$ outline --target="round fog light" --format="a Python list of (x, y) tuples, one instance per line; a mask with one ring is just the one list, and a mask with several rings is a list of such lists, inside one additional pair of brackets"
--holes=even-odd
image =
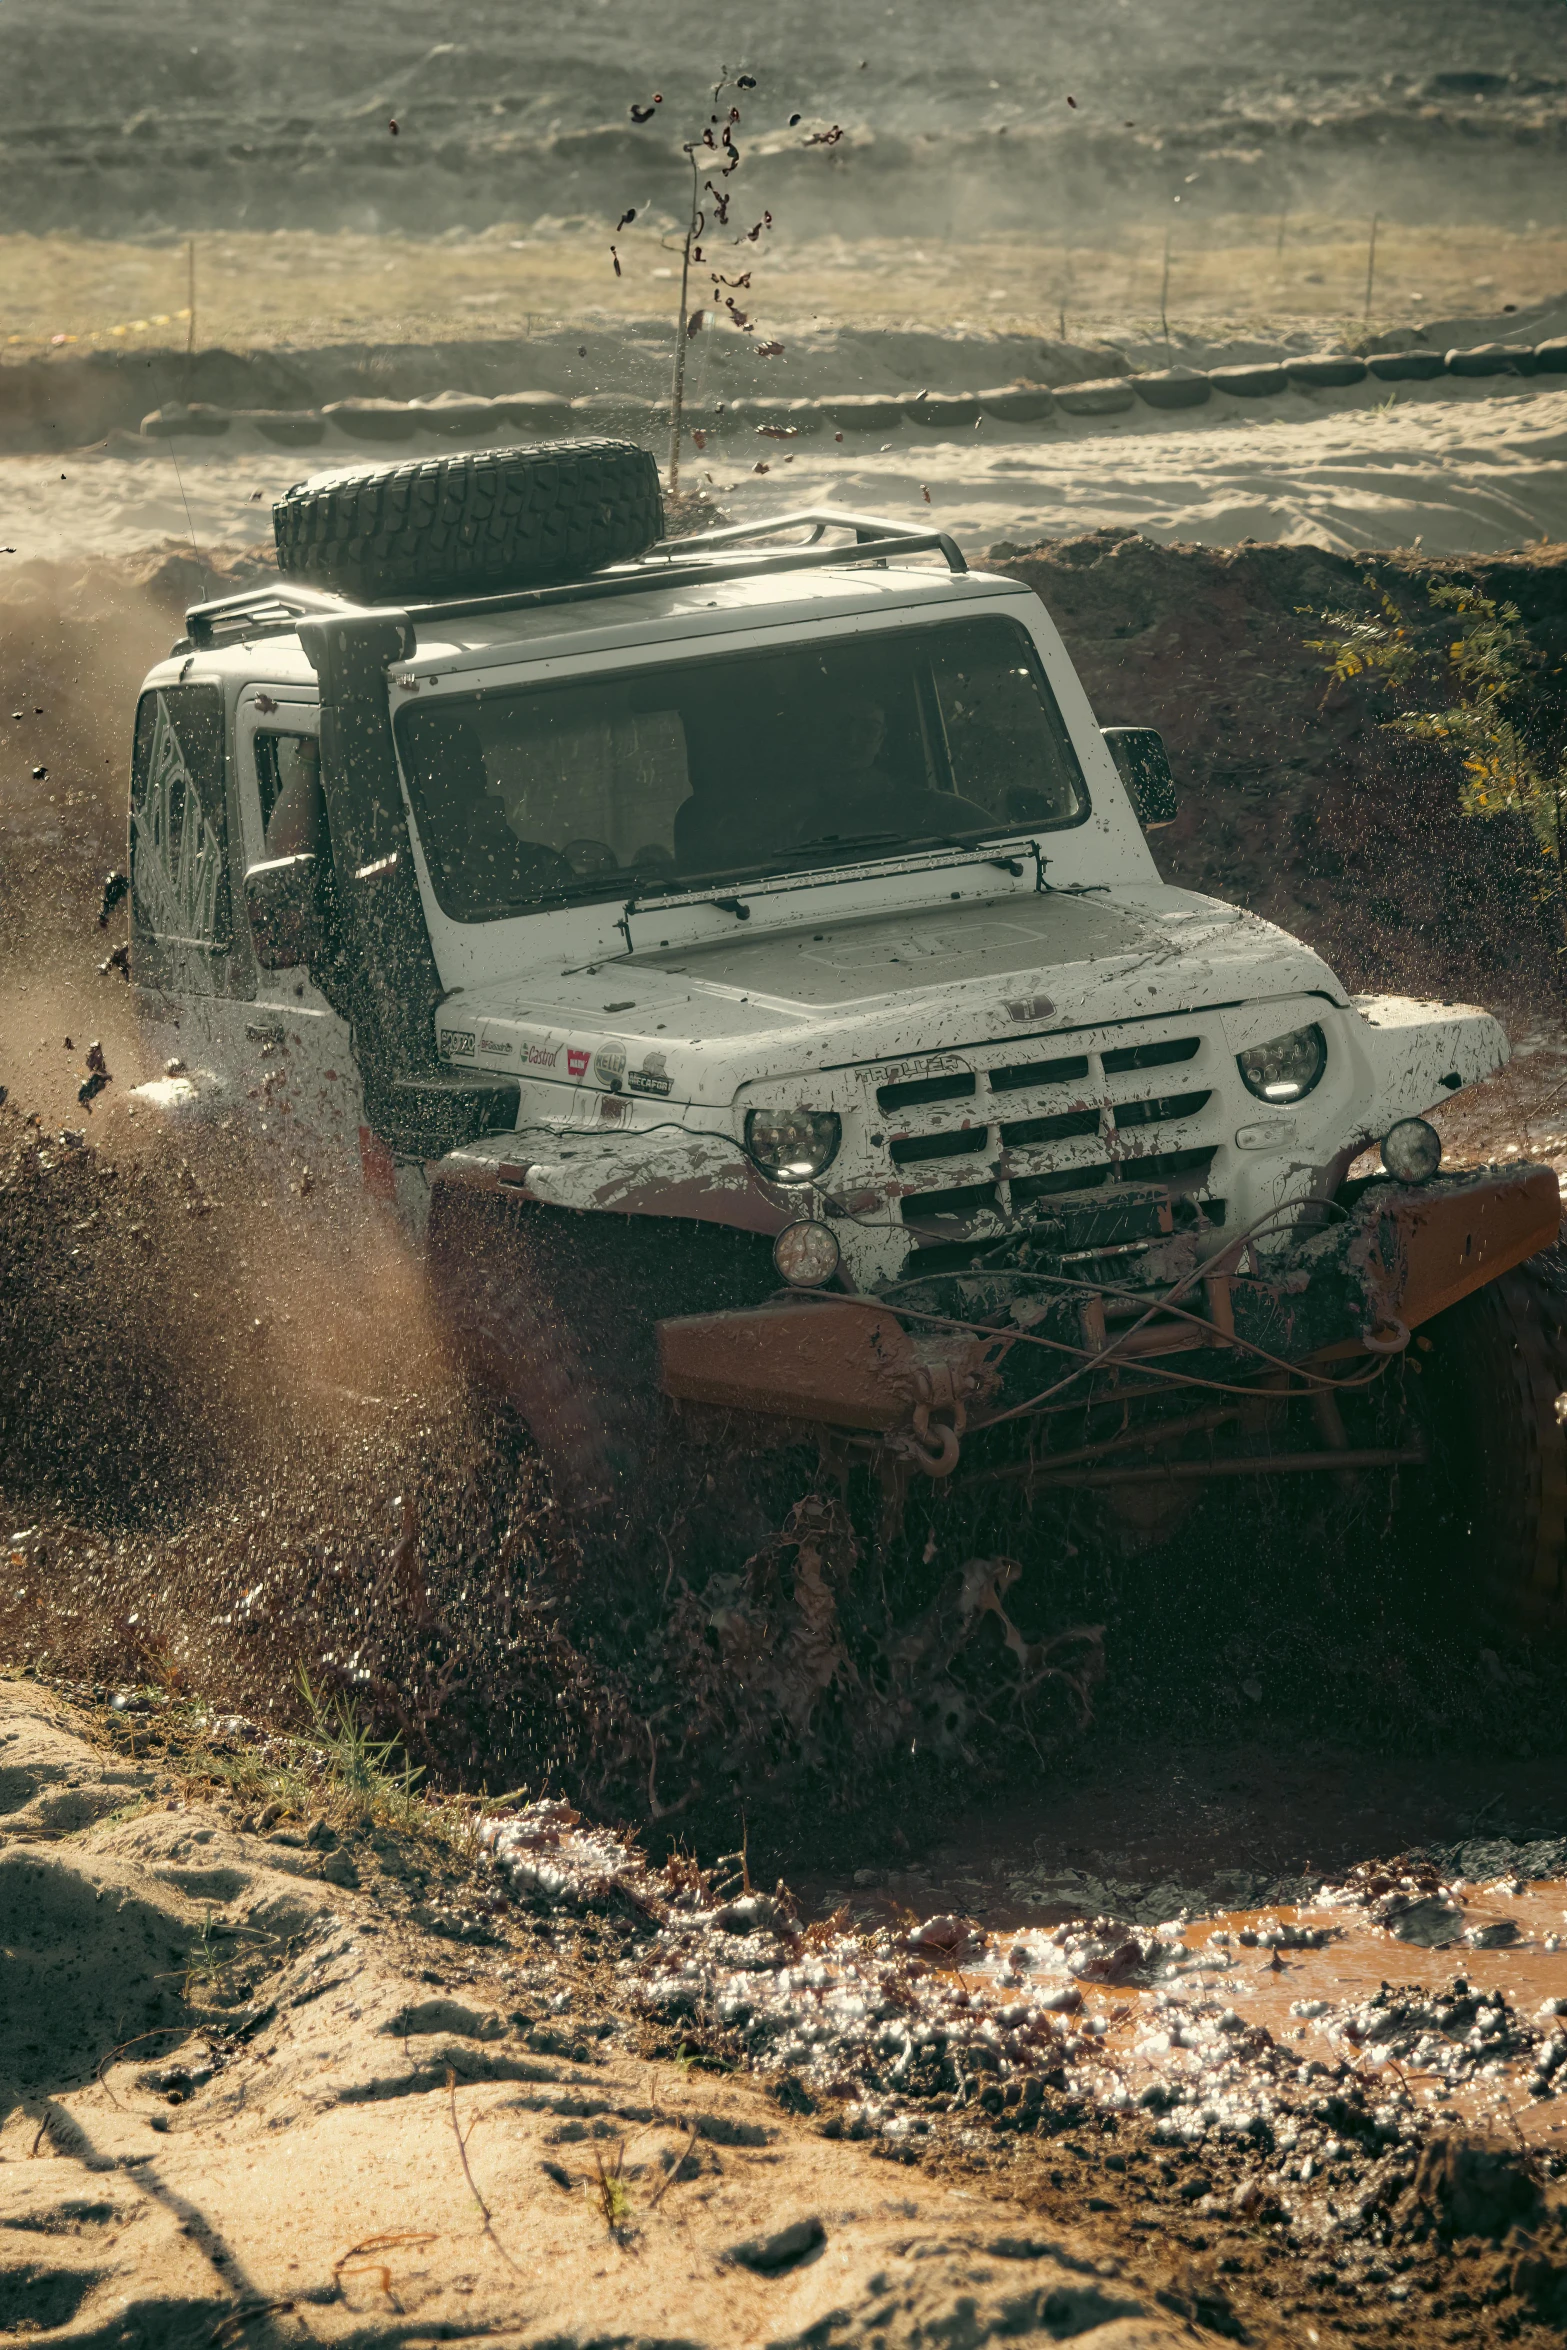
[(1381, 1143), (1381, 1156), (1387, 1172), (1398, 1181), (1410, 1184), (1422, 1184), (1434, 1176), (1440, 1165), (1442, 1153), (1441, 1139), (1435, 1128), (1424, 1119), (1408, 1118), (1394, 1123)]
[(798, 1286), (822, 1286), (837, 1272), (840, 1261), (840, 1248), (835, 1236), (825, 1224), (813, 1219), (801, 1219), (787, 1225), (776, 1237), (772, 1251), (775, 1267), (785, 1282)]

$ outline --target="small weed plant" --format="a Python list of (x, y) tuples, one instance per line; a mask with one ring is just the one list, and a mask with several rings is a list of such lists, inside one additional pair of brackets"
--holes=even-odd
[(310, 1715), (310, 1741), (324, 1757), (324, 1770), (338, 1805), (350, 1816), (344, 1824), (406, 1829), (419, 1823), (426, 1808), (416, 1789), (425, 1772), (402, 1758), (396, 1740), (376, 1740), (349, 1701), (342, 1698), (326, 1699), (314, 1688), (304, 1667), (299, 1674), (300, 1692)]
[(1308, 641), (1308, 648), (1323, 655), (1330, 686), (1374, 676), (1411, 705), (1383, 722), (1388, 731), (1451, 750), (1461, 761), (1461, 803), (1466, 814), (1485, 819), (1513, 817), (1527, 827), (1538, 851), (1536, 901), (1551, 908), (1560, 952), (1567, 953), (1567, 892), (1562, 884), (1567, 847), (1567, 732), (1540, 689), (1545, 663), (1526, 634), (1517, 605), (1498, 602), (1471, 583), (1439, 584), (1428, 591), (1431, 608), (1447, 622), (1444, 645), (1433, 645), (1429, 627), (1419, 628), (1370, 576), (1365, 583), (1376, 600), (1372, 616), (1329, 610), (1318, 615), (1332, 633)]
[(423, 1768), (410, 1763), (396, 1739), (376, 1737), (348, 1697), (323, 1694), (302, 1667), (296, 1682), (307, 1725), (299, 1734), (278, 1733), (234, 1749), (212, 1735), (212, 1723), (203, 1708), (168, 1709), (161, 1727), (188, 1794), (220, 1786), (263, 1826), (305, 1821), (349, 1835), (373, 1831), (394, 1833), (471, 1857), (478, 1823), (485, 1813), (526, 1793), (494, 1798), (431, 1797), (422, 1786)]

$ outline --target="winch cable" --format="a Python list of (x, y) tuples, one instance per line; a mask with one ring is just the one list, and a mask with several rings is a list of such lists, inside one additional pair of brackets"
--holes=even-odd
[[(1209, 1276), (1210, 1265), (1200, 1265), (1176, 1282), (1164, 1296), (1151, 1302), (1141, 1317), (1104, 1349), (1094, 1351), (1023, 1330), (934, 1315), (912, 1307), (888, 1303), (894, 1315), (942, 1328), (1083, 1357), (1076, 1368), (1060, 1381), (1005, 1412), (969, 1422), (973, 1432), (1032, 1414), (1086, 1374), (1105, 1367), (1133, 1371), (1170, 1388), (1190, 1388), (1253, 1400), (1259, 1391), (1128, 1358), (1119, 1350), (1161, 1313), (1172, 1313), (1205, 1329), (1213, 1328), (1198, 1315), (1184, 1312), (1175, 1302), (1197, 1282)], [(1226, 1334), (1225, 1344), (1300, 1382), (1297, 1393), (1351, 1391), (1375, 1383), (1408, 1342), (1404, 1332), (1400, 1344), (1390, 1348), (1366, 1376), (1337, 1379), (1312, 1373), (1243, 1338)], [(1225, 1244), (1223, 1255), (1238, 1251), (1270, 1225), (1309, 1206), (1337, 1206), (1330, 1202), (1287, 1203), (1266, 1212)], [(668, 1131), (693, 1140), (714, 1140), (746, 1157), (734, 1135), (663, 1119), (634, 1129), (640, 1134)], [(1000, 1277), (1034, 1280), (1100, 1295), (1129, 1296), (1127, 1291), (1042, 1272), (997, 1268)], [(793, 1286), (788, 1294), (834, 1304), (853, 1302), (853, 1292)], [(533, 1122), (515, 1133), (546, 1133), (558, 1141), (578, 1139), (584, 1130)], [(841, 1208), (839, 1212), (862, 1229), (909, 1229), (889, 1218), (865, 1218)], [(831, 1205), (834, 1198), (818, 1177), (797, 1188), (810, 1190)], [(912, 1286), (908, 1280), (892, 1287)]]
[[(1175, 1303), (1210, 1272), (1210, 1266), (1198, 1266), (1182, 1277), (1161, 1297), (1151, 1301), (1139, 1319), (1102, 1350), (1091, 1350), (1026, 1331), (933, 1314), (905, 1305), (891, 1304), (889, 1311), (933, 1326), (1016, 1343), (1040, 1345), (1053, 1352), (1080, 1355), (1083, 1359), (1061, 1381), (1003, 1412), (969, 1422), (974, 1433), (1032, 1413), (1090, 1371), (1110, 1367), (1136, 1371), (1165, 1384), (1254, 1399), (1258, 1389), (1203, 1378), (1200, 1374), (1170, 1371), (1123, 1354), (1127, 1342), (1165, 1312), (1210, 1331), (1214, 1326)], [(1402, 1343), (1386, 1351), (1367, 1375), (1339, 1378), (1313, 1373), (1240, 1336), (1225, 1333), (1225, 1344), (1300, 1383), (1295, 1393), (1345, 1392), (1375, 1383), (1409, 1339), (1401, 1325)], [(1293, 1210), (1289, 1205), (1270, 1209), (1226, 1243), (1224, 1254), (1240, 1251), (1260, 1233)], [(1028, 1277), (1095, 1294), (1107, 1294), (1101, 1287), (1065, 1276), (1038, 1273)], [(806, 1291), (830, 1302), (842, 1302), (842, 1292)]]
[[(934, 1314), (906, 1306), (888, 1308), (899, 1319), (915, 1319), (928, 1326), (1029, 1345), (1084, 1358), (1063, 1379), (1006, 1411), (968, 1422), (971, 1434), (1035, 1412), (1083, 1376), (1107, 1368), (1136, 1372), (1171, 1389), (1195, 1389), (1255, 1402), (1261, 1392), (1256, 1385), (1245, 1386), (1166, 1369), (1155, 1363), (1125, 1357), (1117, 1351), (1133, 1333), (1131, 1329), (1111, 1346), (1095, 1352), (1033, 1333)], [(1283, 1370), (1301, 1383), (1290, 1391), (1277, 1391), (1279, 1401), (1291, 1394), (1305, 1396), (1319, 1391), (1338, 1394), (1369, 1386), (1384, 1376), (1395, 1355), (1381, 1356), (1367, 1375), (1336, 1379), (1312, 1374), (1243, 1340), (1224, 1342), (1257, 1355), (1265, 1366)], [(842, 1292), (800, 1287), (790, 1293), (796, 1297), (812, 1296), (831, 1304), (879, 1304), (880, 1299), (855, 1299)], [(1148, 1315), (1133, 1330), (1144, 1327)]]

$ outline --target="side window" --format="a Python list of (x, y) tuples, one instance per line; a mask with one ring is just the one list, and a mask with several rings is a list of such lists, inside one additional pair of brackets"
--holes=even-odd
[(303, 847), (317, 848), (321, 843), (314, 837), (325, 818), (320, 807), (320, 766), (319, 739), (314, 732), (257, 731), (252, 739), (265, 854), (270, 857), (296, 853)]
[(131, 784), (130, 845), (133, 922), (139, 937), (162, 944), (224, 952), (231, 942), (232, 922), (227, 857), (227, 824), (222, 693), (216, 685), (194, 684), (163, 687), (145, 694), (138, 705)]

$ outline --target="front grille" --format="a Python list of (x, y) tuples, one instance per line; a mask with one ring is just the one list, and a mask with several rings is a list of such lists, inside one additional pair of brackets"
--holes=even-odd
[(955, 1218), (969, 1220), (999, 1207), (998, 1187), (993, 1184), (976, 1184), (922, 1193), (915, 1204), (907, 1200), (903, 1203), (905, 1220), (936, 1221)]
[(1017, 1090), (1086, 1079), (1090, 1071), (1087, 1056), (1070, 1056), (1064, 1058), (1004, 1066), (990, 1071), (989, 1080), (992, 1092)]
[(1107, 1076), (1182, 1063), (1195, 1057), (1201, 1046), (1200, 1037), (1175, 1040), (1157, 1041), (1112, 1050), (1102, 1056), (1102, 1066)]
[[(1019, 1060), (994, 1045), (948, 1056), (929, 1075), (905, 1074), (875, 1089), (875, 1103), (886, 1122), (885, 1148), (901, 1180), (900, 1213), (921, 1266), (967, 1247), (979, 1248), (1022, 1223), (1037, 1224), (1048, 1202), (1124, 1185), (1163, 1186), (1178, 1204), (1193, 1200), (1209, 1179), (1220, 1147), (1212, 1131), (1220, 1096), (1200, 1078), (1223, 1058), (1200, 1032)], [(1190, 1067), (1189, 1091), (1158, 1091), (1146, 1073)], [(1202, 1212), (1207, 1221), (1223, 1221), (1222, 1203), (1204, 1199)], [(969, 1168), (977, 1175), (989, 1180), (954, 1180)]]
[(890, 1154), (895, 1165), (901, 1166), (939, 1159), (967, 1156), (985, 1151), (989, 1143), (989, 1128), (979, 1127), (926, 1136), (911, 1137), (895, 1141), (890, 1147)]
[(1002, 1124), (1000, 1131), (1002, 1143), (1007, 1149), (1022, 1148), (1044, 1142), (1073, 1139), (1100, 1132), (1100, 1113), (1096, 1110), (1086, 1109)]
[(1116, 1130), (1123, 1131), (1140, 1126), (1170, 1122), (1191, 1117), (1201, 1111), (1211, 1097), (1208, 1091), (1116, 1105), (1112, 1114)]
[(1013, 1178), (1009, 1188), (1013, 1202), (1020, 1205), (1028, 1202), (1111, 1185), (1116, 1181), (1116, 1169), (1111, 1163), (1095, 1166), (1081, 1166), (1056, 1172)]
[(977, 1080), (971, 1073), (962, 1072), (942, 1074), (907, 1082), (889, 1084), (879, 1088), (876, 1096), (878, 1108), (889, 1115), (898, 1110), (941, 1101), (972, 1098), (977, 1092)]

